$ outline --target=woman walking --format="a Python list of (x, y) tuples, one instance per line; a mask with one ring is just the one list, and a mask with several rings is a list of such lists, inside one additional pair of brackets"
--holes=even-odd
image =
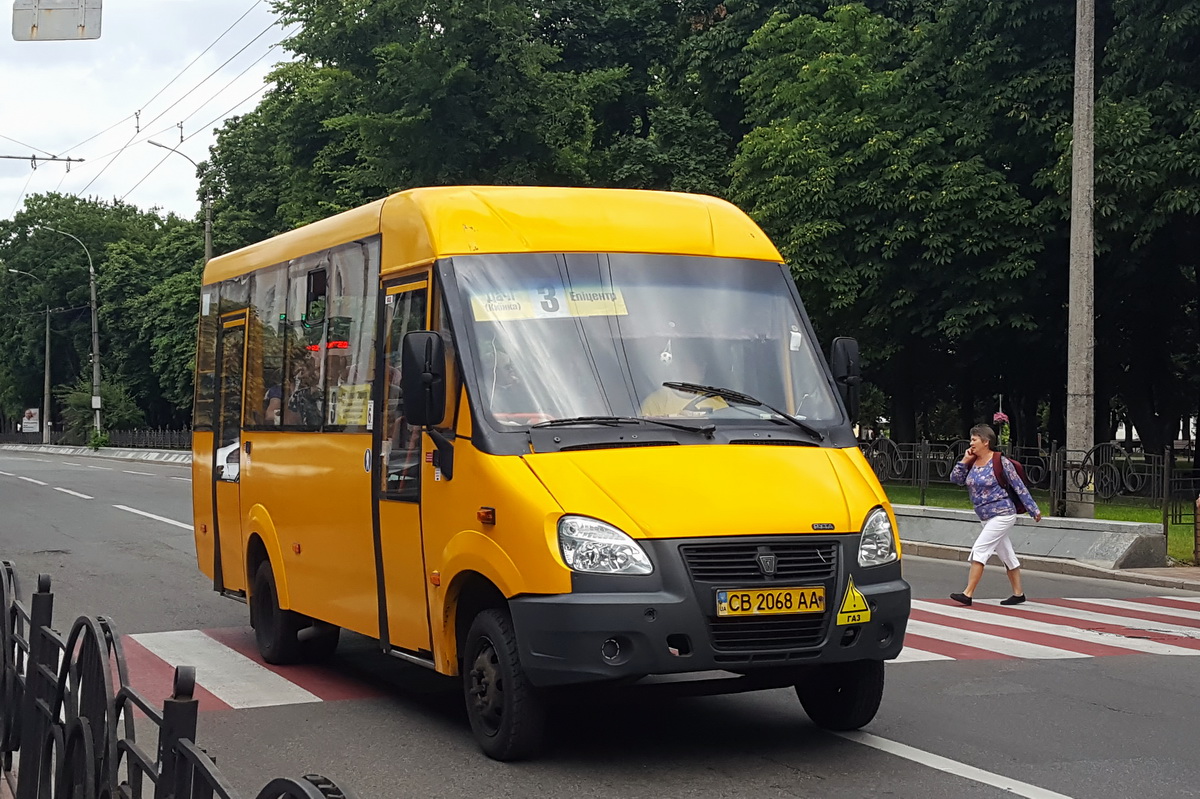
[(1035, 522), (1040, 522), (1041, 513), (1011, 461), (994, 450), (999, 440), (990, 425), (979, 425), (970, 430), (970, 445), (961, 461), (956, 464), (951, 474), (951, 482), (960, 485), (966, 485), (974, 508), (983, 525), (969, 555), (970, 567), (967, 585), (963, 592), (950, 594), (951, 598), (964, 605), (970, 605), (987, 561), (994, 552), (1005, 566), (1013, 594), (999, 604), (1014, 605), (1026, 602), (1021, 583), (1020, 564), (1009, 538), (1009, 532), (1016, 523), (1017, 515), (1016, 507), (1006, 488), (997, 478), (995, 461), (998, 460), (1008, 484), (1017, 495)]

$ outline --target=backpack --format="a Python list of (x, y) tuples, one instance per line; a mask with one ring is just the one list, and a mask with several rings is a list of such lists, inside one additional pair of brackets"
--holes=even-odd
[[(994, 452), (992, 460), (993, 473), (999, 485), (1005, 489), (1013, 503), (1018, 514), (1026, 514), (1027, 510), (1018, 494), (1011, 486), (1003, 469), (1001, 452)], [(1023, 466), (1012, 458), (1008, 458), (1022, 483), (1028, 487)]]

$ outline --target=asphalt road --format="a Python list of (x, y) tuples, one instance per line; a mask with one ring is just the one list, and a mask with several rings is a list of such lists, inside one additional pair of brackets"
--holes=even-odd
[[(348, 635), (331, 665), (267, 674), (279, 683), (238, 694), (237, 674), (211, 686), (215, 699), (202, 699), (198, 740), (247, 798), (274, 776), (321, 772), (356, 790), (362, 799), (401, 797), (838, 797), (859, 795), (913, 797), (1157, 797), (1200, 796), (1200, 761), (1194, 756), (1200, 707), (1200, 662), (1179, 654), (1113, 654), (1072, 658), (1027, 644), (1007, 656), (966, 646), (946, 649), (941, 659), (889, 664), (883, 707), (864, 733), (841, 738), (812, 726), (790, 690), (676, 700), (652, 691), (601, 695), (581, 691), (559, 699), (549, 749), (538, 762), (500, 765), (480, 755), (470, 736), (457, 682), (380, 655), (368, 639)], [(38, 572), (52, 575), (59, 629), (81, 612), (108, 615), (136, 649), (167, 651), (204, 631), (227, 644), (199, 666), (201, 684), (237, 659), (248, 643), (246, 606), (217, 597), (194, 563), (190, 525), (190, 487), (185, 466), (0, 451), (0, 558), (16, 562), (26, 601)], [(1146, 597), (1190, 596), (1179, 592), (1110, 581), (1026, 573), (1026, 593), (1035, 599), (1083, 598), (1079, 606), (1127, 615)], [(917, 599), (939, 600), (963, 585), (964, 565), (909, 557), (904, 567)], [(990, 567), (977, 596), (1004, 597), (1009, 592), (1001, 570)], [(1174, 640), (1200, 641), (1199, 621), (1177, 612)], [(158, 686), (162, 670), (132, 668), (134, 687)], [(1145, 648), (1164, 638), (1149, 632), (1131, 634)], [(951, 640), (955, 629), (938, 627)]]

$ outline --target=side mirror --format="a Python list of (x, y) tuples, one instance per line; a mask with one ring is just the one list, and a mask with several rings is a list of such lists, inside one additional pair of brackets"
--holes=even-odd
[(830, 359), (830, 365), (839, 393), (850, 417), (851, 424), (855, 423), (859, 413), (861, 377), (858, 342), (854, 338), (838, 337), (832, 343)]
[(445, 356), (444, 344), (439, 334), (431, 331), (413, 331), (406, 334), (402, 342), (401, 365), (401, 385), (403, 400), (403, 414), (410, 425), (422, 427), (437, 425), (442, 421), (446, 405)]

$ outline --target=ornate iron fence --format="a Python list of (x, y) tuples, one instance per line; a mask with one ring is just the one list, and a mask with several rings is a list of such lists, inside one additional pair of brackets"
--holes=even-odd
[(117, 447), (147, 448), (158, 449), (191, 449), (191, 429), (173, 430), (160, 428), (153, 429), (113, 430), (108, 432), (110, 446)]
[[(109, 618), (81, 616), (65, 637), (52, 627), (53, 603), (49, 575), (38, 575), (38, 586), (28, 607), (18, 599), (17, 576), (12, 562), (0, 562), (0, 636), (4, 646), (0, 662), (0, 764), (4, 778), (13, 783), (15, 754), (15, 799), (238, 799), (239, 795), (217, 769), (213, 760), (195, 743), (199, 702), (194, 698), (195, 670), (186, 666), (177, 667), (172, 696), (165, 700), (161, 711), (131, 686), (120, 639)], [(355, 799), (354, 794), (316, 774), (297, 779), (273, 779), (257, 795), (257, 799)], [(158, 726), (158, 743), (154, 752), (146, 751), (135, 738), (135, 715), (138, 711)]]
[[(1131, 453), (1116, 443), (1103, 443), (1085, 452), (1062, 449), (1052, 444), (1049, 449), (1026, 447), (1007, 448), (1006, 453), (1023, 465), (1029, 488), (1049, 494), (1049, 512), (1064, 514), (1066, 502), (1074, 500), (1162, 509), (1164, 527), (1173, 519), (1195, 513), (1195, 478), (1175, 472), (1170, 454)], [(961, 459), (969, 443), (965, 440), (903, 444), (886, 439), (875, 439), (859, 445), (881, 484), (913, 486), (919, 491), (920, 504), (925, 504), (930, 487), (949, 483), (954, 464)], [(1190, 493), (1191, 505), (1182, 501)]]

